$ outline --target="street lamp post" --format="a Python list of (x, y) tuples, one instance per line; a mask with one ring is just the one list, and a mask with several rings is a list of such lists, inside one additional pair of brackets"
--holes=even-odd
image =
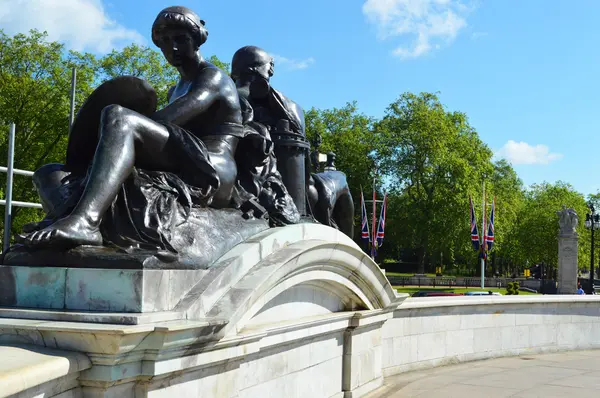
[(594, 231), (600, 227), (600, 215), (596, 214), (594, 206), (591, 202), (589, 204), (590, 213), (586, 214), (585, 227), (591, 229), (591, 254), (590, 267), (589, 286), (587, 294), (593, 294), (594, 290), (594, 251), (595, 247), (594, 240)]

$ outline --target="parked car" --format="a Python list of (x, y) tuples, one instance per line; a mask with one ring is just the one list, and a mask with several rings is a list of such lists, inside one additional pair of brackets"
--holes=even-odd
[(465, 292), (464, 295), (467, 296), (485, 296), (494, 295), (498, 296), (499, 295), (501, 296), (502, 294), (498, 292), (494, 292), (490, 291), (486, 292), (482, 291), (471, 291), (469, 292)]
[(412, 297), (429, 297), (448, 296), (461, 296), (463, 295), (459, 293), (443, 292), (422, 291), (418, 291), (418, 292), (413, 293)]

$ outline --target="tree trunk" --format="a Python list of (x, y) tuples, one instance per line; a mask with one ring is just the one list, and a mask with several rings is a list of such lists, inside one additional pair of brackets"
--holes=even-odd
[(427, 235), (423, 238), (422, 243), (420, 249), (418, 268), (418, 274), (424, 274), (425, 272), (425, 264), (427, 259), (428, 237)]
[(425, 247), (421, 247), (419, 250), (420, 252), (419, 257), (419, 261), (418, 265), (417, 274), (424, 274), (425, 272), (425, 266), (426, 256), (427, 256)]

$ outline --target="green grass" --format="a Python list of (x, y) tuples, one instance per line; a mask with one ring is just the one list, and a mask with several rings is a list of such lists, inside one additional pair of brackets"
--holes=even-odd
[[(461, 287), (454, 288), (442, 287), (438, 288), (426, 287), (422, 287), (420, 288), (416, 286), (407, 287), (393, 286), (400, 293), (407, 293), (411, 295), (418, 291), (444, 292), (453, 293), (464, 293), (470, 291), (482, 291), (489, 292), (489, 291), (502, 293), (502, 295), (506, 295), (506, 288), (492, 288), (492, 287), (484, 289), (476, 288), (459, 288)], [(519, 295), (536, 295), (539, 293), (532, 293), (524, 291), (519, 291)]]
[[(399, 277), (412, 277), (416, 275), (413, 273), (405, 273), (391, 272), (387, 272), (386, 270), (386, 275), (390, 276)], [(433, 273), (426, 273), (428, 274), (423, 274), (427, 277), (435, 277), (437, 276)], [(386, 268), (384, 267), (383, 267), (384, 269)]]

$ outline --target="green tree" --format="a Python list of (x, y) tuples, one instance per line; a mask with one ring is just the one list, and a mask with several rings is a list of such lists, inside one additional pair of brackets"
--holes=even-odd
[[(10, 37), (0, 31), (0, 127), (6, 132), (10, 123), (16, 123), (15, 148), (15, 168), (33, 170), (46, 163), (57, 161), (64, 161), (64, 154), (68, 137), (70, 100), (71, 68), (75, 66), (78, 70), (78, 94), (76, 99), (79, 104), (90, 93), (94, 78), (95, 62), (93, 56), (71, 52), (66, 52), (62, 44), (55, 42), (47, 42), (45, 34), (32, 30), (28, 35), (20, 34)], [(14, 200), (37, 202), (38, 198), (33, 190), (30, 178), (15, 176), (13, 192)], [(14, 208), (12, 233), (20, 232), (22, 224), (38, 219), (43, 215), (38, 210), (19, 208)], [(0, 152), (6, 157), (8, 148), (7, 133), (0, 135)], [(4, 198), (5, 174), (1, 175), (2, 195)]]
[[(375, 168), (375, 155), (377, 148), (377, 142), (374, 138), (372, 129), (373, 119), (359, 112), (356, 103), (347, 103), (344, 107), (324, 110), (320, 110), (313, 108), (306, 112), (305, 116), (307, 137), (312, 141), (318, 133), (322, 138), (321, 153), (334, 152), (336, 156), (336, 167), (346, 174), (349, 186), (357, 209), (360, 202), (360, 196), (361, 184), (365, 190), (370, 192)], [(359, 230), (355, 228), (355, 233), (360, 234)]]
[(518, 242), (518, 258), (529, 262), (530, 265), (543, 262), (552, 269), (556, 269), (558, 265), (558, 217), (557, 213), (564, 205), (575, 209), (580, 219), (578, 231), (579, 237), (579, 254), (578, 259), (580, 268), (589, 267), (590, 257), (589, 245), (585, 244), (589, 241), (589, 232), (583, 227), (587, 206), (584, 196), (575, 190), (570, 184), (558, 181), (554, 184), (546, 183), (534, 184), (526, 191), (524, 203), (519, 210), (515, 224), (513, 236)]
[(207, 60), (227, 73), (230, 74), (230, 64), (222, 61), (215, 55), (210, 56)]
[(96, 78), (97, 84), (110, 79), (120, 76), (133, 76), (145, 79), (157, 91), (158, 105), (159, 108), (165, 106), (167, 102), (167, 93), (170, 87), (174, 85), (177, 81), (179, 76), (177, 70), (169, 64), (167, 62), (160, 52), (148, 47), (132, 44), (120, 50), (115, 50), (103, 57), (98, 62), (99, 66)]
[(446, 251), (451, 259), (458, 253), (473, 259), (475, 255), (470, 250), (468, 223), (468, 198), (470, 194), (477, 198), (482, 174), (492, 172), (491, 158), (493, 153), (479, 138), (475, 130), (470, 126), (464, 113), (447, 111), (435, 94), (425, 93), (418, 94), (405, 93), (389, 106), (384, 117), (377, 125), (377, 137), (380, 141), (378, 159), (380, 169), (388, 176), (392, 191), (402, 198), (398, 202), (399, 208), (390, 211), (390, 223), (403, 225), (403, 245), (417, 249), (419, 256), (419, 272), (423, 274), (430, 254), (440, 256)]
[(520, 256), (519, 243), (516, 227), (519, 213), (525, 199), (525, 195), (522, 182), (513, 168), (506, 160), (502, 159), (495, 162), (492, 174), (487, 181), (490, 202), (492, 197), (496, 199), (495, 236), (495, 241), (492, 253), (491, 259), (497, 273), (501, 265), (505, 267), (524, 261)]

